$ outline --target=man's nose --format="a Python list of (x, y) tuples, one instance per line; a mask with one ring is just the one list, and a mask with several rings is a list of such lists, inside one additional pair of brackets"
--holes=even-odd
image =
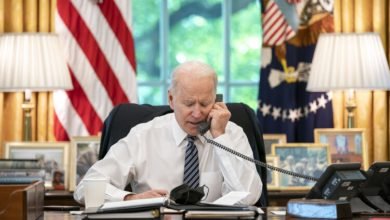
[(192, 116), (195, 118), (200, 118), (202, 115), (202, 110), (200, 106), (199, 105), (195, 105), (192, 112)]

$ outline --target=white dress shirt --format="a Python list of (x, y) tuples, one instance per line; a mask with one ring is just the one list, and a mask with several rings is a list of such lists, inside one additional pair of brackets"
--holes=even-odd
[[(139, 193), (154, 189), (164, 189), (168, 191), (183, 183), (184, 161), (187, 142), (185, 139), (187, 135), (178, 124), (173, 113), (158, 117), (155, 117), (152, 121), (138, 125), (132, 128), (128, 135), (112, 146), (104, 158), (93, 165), (88, 171), (84, 178), (105, 178), (109, 180), (106, 188), (105, 197), (106, 201), (121, 201), (129, 192), (123, 190), (127, 184), (131, 183), (133, 193)], [(195, 143), (198, 150), (199, 160), (200, 186), (206, 185), (209, 190), (206, 200), (211, 202), (232, 191), (245, 191), (250, 192), (249, 196), (240, 202), (244, 204), (252, 205), (259, 199), (262, 189), (262, 183), (254, 164), (210, 144), (205, 141), (203, 137), (198, 136)], [(208, 131), (205, 136), (217, 142), (253, 158), (253, 154), (246, 136), (241, 127), (229, 121), (225, 133), (214, 139)], [(84, 203), (84, 190), (83, 181), (81, 181), (74, 192), (75, 201)]]

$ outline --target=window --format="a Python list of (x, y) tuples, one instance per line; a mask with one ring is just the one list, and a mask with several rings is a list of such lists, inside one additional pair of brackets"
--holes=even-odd
[(218, 92), (223, 93), (225, 102), (243, 102), (255, 109), (257, 105), (258, 82), (259, 78), (261, 42), (260, 7), (257, 0), (201, 0), (136, 0), (132, 2), (133, 12), (133, 31), (135, 42), (137, 61), (137, 77), (139, 89), (139, 103), (147, 103), (157, 105), (167, 104), (167, 91), (169, 84), (170, 74), (173, 68), (183, 61), (194, 59), (204, 60), (216, 69), (219, 81)]

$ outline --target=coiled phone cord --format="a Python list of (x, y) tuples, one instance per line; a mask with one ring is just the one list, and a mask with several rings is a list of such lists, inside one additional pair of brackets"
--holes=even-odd
[(316, 182), (319, 179), (314, 177), (302, 174), (287, 170), (277, 167), (275, 167), (266, 163), (256, 160), (238, 152), (223, 145), (215, 141), (208, 138), (203, 135), (201, 135), (206, 141), (207, 142), (224, 150), (231, 153), (248, 161), (255, 163), (255, 164), (278, 172), (292, 176), (301, 178)]

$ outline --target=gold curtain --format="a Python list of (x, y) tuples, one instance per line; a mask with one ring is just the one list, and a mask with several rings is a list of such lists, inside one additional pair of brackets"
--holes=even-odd
[[(366, 132), (368, 147), (368, 152), (369, 164), (375, 161), (385, 161), (389, 159), (389, 100), (389, 93), (382, 91), (368, 91), (360, 92), (355, 93), (357, 107), (355, 111), (355, 127), (361, 128), (365, 128)], [(388, 0), (336, 0), (334, 9), (335, 23), (335, 32), (377, 32), (380, 34), (385, 51), (389, 58), (390, 53), (389, 42), (390, 19), (389, 21), (390, 6)], [(346, 94), (340, 93), (336, 93), (333, 100), (334, 118), (334, 124), (336, 128), (342, 128), (346, 127), (347, 116), (345, 108), (345, 104)]]
[[(54, 32), (54, 20), (56, 0), (0, 0), (0, 32)], [(4, 149), (4, 142), (9, 141), (21, 141), (23, 130), (23, 112), (21, 107), (24, 97), (21, 91), (16, 93), (0, 93), (0, 157), (3, 157)], [(41, 141), (54, 140), (53, 129), (53, 110), (51, 98), (51, 93), (47, 92), (41, 92), (32, 94), (32, 101), (35, 107), (32, 112), (32, 141)]]

